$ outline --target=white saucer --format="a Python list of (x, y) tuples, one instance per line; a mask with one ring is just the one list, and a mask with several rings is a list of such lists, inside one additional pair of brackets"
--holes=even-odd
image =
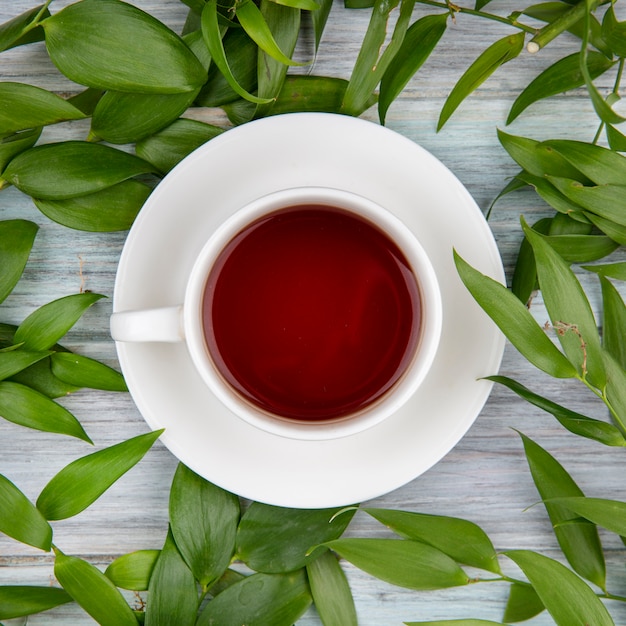
[(458, 277), (453, 263), (452, 248), (479, 270), (503, 282), (504, 274), (496, 244), (479, 208), (457, 178), (433, 156), (403, 136), (378, 125), (357, 118), (321, 113), (299, 113), (267, 118), (242, 125), (216, 137), (190, 155), (167, 176), (149, 198), (130, 232), (119, 263), (114, 299), (114, 311), (182, 304), (186, 277), (200, 249), (216, 226), (241, 206), (262, 195), (284, 188), (317, 185), (342, 189), (362, 195), (389, 209), (412, 229), (430, 256), (441, 285), (444, 314), (441, 347), (424, 385), (404, 408), (381, 424), (359, 434), (331, 441), (291, 440), (259, 430), (227, 411), (202, 382), (183, 344), (117, 343), (119, 359), (132, 396), (151, 429), (166, 428), (160, 440), (186, 465), (215, 484), (249, 499), (286, 507), (323, 508), (365, 501), (406, 484), (436, 463), (457, 443), (476, 419), (490, 392), (491, 383), (477, 379), (497, 372), (505, 345), (501, 333), (470, 296)]

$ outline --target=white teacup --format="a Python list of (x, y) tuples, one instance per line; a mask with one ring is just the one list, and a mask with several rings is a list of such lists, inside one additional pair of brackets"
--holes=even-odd
[[(197, 372), (214, 395), (234, 414), (258, 428), (283, 437), (310, 440), (332, 439), (358, 433), (390, 417), (413, 395), (428, 373), (438, 348), (442, 323), (441, 295), (434, 269), (415, 235), (397, 217), (374, 202), (350, 192), (322, 187), (302, 187), (282, 190), (257, 199), (237, 211), (216, 230), (200, 252), (189, 275), (183, 303), (154, 309), (115, 312), (110, 320), (113, 340), (124, 342), (185, 342)], [(237, 258), (251, 263), (236, 297), (248, 297), (246, 280), (258, 270), (258, 279), (272, 293), (271, 304), (289, 311), (294, 299), (293, 283), (313, 276), (305, 296), (320, 310), (308, 311), (303, 341), (282, 339), (291, 329), (272, 329), (272, 315), (237, 305), (224, 294), (238, 291), (221, 287), (235, 272)], [(370, 284), (379, 279), (362, 267), (353, 278), (333, 254), (341, 255), (343, 230), (328, 239), (309, 238), (304, 224), (311, 218), (320, 232), (346, 227), (345, 254), (351, 254), (351, 244), (369, 260), (370, 249), (376, 248), (378, 257), (391, 266), (389, 284), (398, 285), (398, 296), (370, 299)], [(262, 237), (277, 237), (289, 227), (291, 245), (301, 249), (305, 271), (294, 262), (283, 297), (280, 279), (275, 280), (259, 265), (266, 262), (265, 256), (281, 260), (282, 245), (267, 245), (265, 254), (256, 262), (241, 242), (283, 242)], [(330, 282), (338, 292), (355, 293), (360, 282), (364, 283), (362, 309), (373, 325), (378, 318), (391, 321), (368, 333), (349, 333), (360, 321), (360, 313), (356, 312), (356, 297), (317, 296), (312, 285), (320, 283), (323, 291)], [(327, 326), (321, 326), (309, 339), (306, 348), (300, 348), (316, 319), (327, 325), (325, 309), (336, 304), (339, 299), (346, 310), (328, 316), (334, 326), (339, 326), (337, 338), (326, 342)], [(262, 351), (254, 333), (263, 333), (263, 341), (281, 341), (276, 360), (284, 363), (270, 372), (271, 350)], [(300, 359), (319, 360), (322, 366), (309, 369), (291, 365), (289, 350), (294, 345), (294, 364)], [(307, 246), (314, 248), (324, 262), (309, 259)], [(300, 382), (311, 380), (313, 391), (299, 392)], [(300, 323), (300, 313), (286, 312), (288, 322)], [(356, 368), (353, 378), (343, 365), (344, 358)], [(336, 386), (325, 398), (325, 372), (329, 372), (328, 387)], [(330, 266), (317, 277), (317, 267), (329, 262)], [(251, 350), (245, 350), (245, 332), (249, 332)], [(375, 382), (367, 382), (370, 370), (377, 372)], [(386, 273), (373, 263), (373, 274)], [(304, 232), (301, 246), (294, 232)], [(327, 342), (336, 352), (336, 358), (329, 355)], [(253, 374), (239, 375), (247, 367)], [(228, 347), (240, 341), (239, 350)], [(255, 318), (266, 320), (256, 326)], [(365, 367), (366, 376), (358, 374)]]

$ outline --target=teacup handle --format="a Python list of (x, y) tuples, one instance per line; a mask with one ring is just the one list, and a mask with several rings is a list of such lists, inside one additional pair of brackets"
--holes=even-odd
[(125, 342), (178, 342), (183, 341), (185, 337), (183, 323), (183, 305), (151, 309), (123, 311), (113, 313), (110, 320), (111, 337), (116, 341)]

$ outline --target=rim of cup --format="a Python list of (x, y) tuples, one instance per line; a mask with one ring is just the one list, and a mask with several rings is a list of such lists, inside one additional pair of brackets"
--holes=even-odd
[[(425, 378), (432, 364), (438, 348), (442, 325), (442, 303), (437, 277), (426, 252), (412, 231), (395, 215), (375, 202), (352, 192), (326, 187), (298, 187), (276, 191), (258, 198), (239, 209), (216, 229), (198, 255), (188, 280), (183, 309), (186, 343), (193, 361), (204, 382), (225, 407), (237, 416), (252, 425), (272, 434), (294, 439), (323, 440), (353, 435), (380, 423), (398, 411), (414, 394)], [(419, 338), (411, 361), (397, 382), (375, 402), (352, 414), (327, 420), (300, 421), (271, 414), (256, 406), (238, 394), (223, 378), (212, 359), (206, 342), (202, 318), (203, 299), (207, 279), (213, 263), (226, 245), (243, 229), (263, 216), (282, 209), (307, 204), (312, 204), (339, 208), (367, 220), (390, 237), (404, 254), (411, 267), (418, 286), (422, 309)]]

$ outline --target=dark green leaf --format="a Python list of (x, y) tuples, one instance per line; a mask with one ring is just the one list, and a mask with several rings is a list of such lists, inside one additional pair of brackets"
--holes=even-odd
[(0, 302), (4, 301), (11, 292), (19, 280), (27, 263), (33, 243), (39, 227), (31, 221), (19, 220), (0, 220), (0, 265), (3, 269), (0, 273)]
[(0, 380), (3, 380), (14, 375), (51, 354), (49, 351), (38, 352), (34, 352), (18, 349), (11, 349), (10, 351), (0, 351)]
[(109, 146), (80, 141), (69, 141), (42, 145), (30, 149), (20, 154), (11, 161), (1, 176), (29, 196), (41, 199), (65, 199), (93, 193), (139, 175), (150, 173), (154, 170), (153, 166), (135, 156)]
[(65, 226), (79, 230), (94, 232), (107, 232), (125, 230), (129, 229), (141, 208), (152, 191), (151, 187), (137, 180), (126, 180), (110, 187), (82, 196), (58, 200), (33, 198), (33, 202), (41, 212), (49, 218)]
[(439, 15), (428, 15), (414, 22), (407, 30), (402, 44), (383, 75), (380, 85), (380, 92), (378, 105), (379, 119), (384, 124), (388, 108), (428, 58), (445, 32), (449, 15), (447, 12)]
[(245, 575), (232, 569), (227, 569), (225, 573), (212, 585), (208, 591), (210, 596), (214, 597), (234, 584), (240, 581), (246, 577)]
[(91, 129), (91, 136), (115, 144), (133, 143), (158, 132), (178, 118), (192, 103), (199, 92), (199, 88), (193, 91), (176, 94), (138, 94), (108, 91), (100, 100), (93, 114)]
[(230, 564), (235, 548), (235, 541), (240, 514), (239, 498), (216, 486), (202, 478), (181, 463), (178, 467), (171, 488), (169, 504), (171, 531), (179, 551), (196, 578), (205, 590), (224, 573)]
[(557, 213), (551, 220), (549, 230), (547, 234), (551, 236), (556, 235), (590, 235), (593, 231), (593, 226), (589, 223), (579, 221), (566, 214)]
[(23, 543), (36, 547), (47, 552), (51, 549), (52, 535), (52, 528), (41, 514), (22, 492), (10, 481), (0, 474), (0, 531), (12, 538)]
[(598, 260), (607, 256), (618, 248), (619, 244), (607, 236), (597, 235), (575, 235), (554, 235), (546, 236), (545, 240), (563, 259), (569, 263), (583, 263)]
[(332, 0), (316, 0), (319, 6), (312, 14), (313, 27), (315, 35), (315, 46), (316, 52), (319, 48), (320, 42), (325, 28), (332, 5)]
[(58, 472), (43, 489), (37, 501), (37, 507), (48, 520), (65, 519), (81, 512), (91, 504), (124, 474), (140, 461), (163, 431), (159, 430), (144, 434), (77, 459)]
[(29, 387), (41, 393), (49, 398), (58, 398), (66, 396), (78, 390), (75, 386), (66, 383), (53, 376), (51, 370), (51, 362), (50, 358), (45, 358), (13, 376), (10, 380)]
[[(8, 163), (17, 155), (25, 151), (34, 146), (41, 134), (42, 128), (36, 128), (23, 131), (4, 137), (0, 138), (0, 173), (2, 173)], [(0, 180), (0, 189), (2, 184)]]
[(440, 130), (464, 99), (469, 95), (491, 76), (500, 66), (518, 56), (523, 48), (524, 40), (524, 32), (519, 33), (502, 38), (487, 48), (472, 64), (461, 77), (449, 95), (442, 109), (436, 129)]
[(80, 119), (86, 117), (81, 111), (62, 98), (44, 89), (26, 84), (13, 82), (0, 82), (0, 136), (8, 135), (19, 131), (53, 124), (63, 121)]
[(474, 269), (455, 253), (455, 263), (460, 276), (466, 287), (479, 304), (524, 357), (541, 370), (557, 378), (571, 378), (577, 375), (576, 369), (556, 347), (522, 302), (503, 285)]
[(619, 427), (623, 433), (626, 433), (626, 371), (608, 351), (603, 350), (604, 363), (607, 372), (606, 403), (609, 407), (614, 421)]
[(545, 608), (541, 600), (532, 586), (518, 583), (512, 583), (503, 618), (507, 622), (520, 622), (531, 618), (541, 613)]
[(72, 598), (62, 589), (54, 587), (20, 586), (17, 585), (13, 586), (0, 586), (0, 619), (10, 619), (42, 612), (72, 601)]
[(324, 626), (357, 626), (358, 622), (352, 593), (345, 575), (335, 555), (327, 550), (306, 566), (308, 579), (314, 603), (317, 611)]
[(602, 26), (602, 36), (614, 54), (622, 58), (626, 57), (626, 21), (618, 22), (615, 13), (613, 5), (610, 5), (604, 15)]
[[(591, 623), (595, 626), (615, 626), (607, 610), (591, 588), (566, 567), (554, 560), (534, 552), (523, 550), (513, 550), (504, 553), (510, 558), (522, 569), (548, 611), (558, 626), (587, 626)], [(554, 584), (557, 579), (559, 584)]]
[(590, 212), (585, 211), (584, 214), (586, 218), (588, 218), (591, 223), (612, 239), (621, 245), (626, 245), (626, 226), (618, 224), (615, 222)]
[[(530, 105), (542, 99), (562, 93), (584, 85), (585, 81), (580, 68), (579, 53), (575, 53), (561, 59), (542, 72), (522, 91), (513, 104), (509, 113), (506, 124), (510, 124), (515, 119)], [(590, 76), (595, 79), (612, 67), (614, 63), (603, 54), (596, 52), (590, 52), (587, 60)]]
[(501, 573), (495, 550), (490, 540), (483, 530), (475, 524), (469, 521), (457, 518), (386, 509), (365, 508), (364, 511), (403, 537), (426, 543), (436, 548), (459, 563), (475, 567), (496, 573)]
[(593, 265), (594, 266), (583, 266), (584, 269), (597, 273), (598, 275), (616, 279), (626, 281), (626, 261), (613, 263)]
[(556, 329), (559, 340), (571, 363), (576, 364), (579, 373), (601, 390), (606, 382), (599, 335), (596, 321), (585, 293), (569, 266), (545, 240), (542, 235), (536, 233), (522, 220), (524, 231), (533, 249), (536, 261), (538, 278), (544, 301), (552, 323)]
[(537, 176), (525, 171), (518, 175), (518, 179), (522, 180), (533, 187), (538, 195), (547, 203), (558, 212), (580, 221), (589, 223), (589, 221), (584, 215), (584, 208), (569, 199), (552, 185), (547, 179), (542, 176)]
[(22, 322), (14, 334), (14, 343), (23, 344), (26, 349), (37, 351), (49, 350), (68, 332), (81, 317), (85, 311), (104, 296), (93, 293), (86, 292), (71, 295), (50, 302), (37, 309)]
[(577, 496), (579, 497), (563, 497), (554, 499), (552, 502), (566, 508), (573, 513), (612, 532), (622, 536), (626, 536), (626, 503), (621, 501)]
[(84, 0), (68, 6), (43, 22), (48, 52), (52, 60), (62, 73), (75, 82), (94, 88), (135, 93), (159, 93), (163, 94), (193, 91), (201, 86), (206, 79), (206, 72), (195, 56), (178, 36), (158, 20), (130, 4), (116, 0)]
[(137, 154), (146, 161), (151, 163), (163, 172), (167, 172), (194, 150), (216, 136), (224, 132), (221, 128), (198, 121), (187, 119), (180, 119), (158, 133), (137, 143), (136, 148)]
[(69, 98), (67, 100), (86, 115), (91, 116), (100, 100), (105, 93), (103, 90), (92, 88), (88, 88)]
[(409, 540), (362, 538), (346, 538), (329, 542), (325, 545), (360, 569), (373, 576), (390, 584), (417, 590), (432, 590), (464, 585), (471, 581), (464, 571), (449, 557), (439, 550), (421, 542)]
[(55, 577), (67, 592), (100, 626), (137, 626), (137, 621), (133, 612), (122, 595), (108, 578), (93, 565), (79, 558), (66, 555), (55, 549), (56, 555), (54, 569)]
[[(374, 5), (368, 27), (351, 74), (342, 105), (342, 112), (349, 115), (359, 115), (363, 110), (393, 59), (401, 48), (410, 20), (415, 0), (377, 0)], [(391, 13), (395, 10), (400, 2), (400, 11), (391, 38), (387, 42), (387, 29)]]
[(603, 319), (602, 323), (603, 333), (603, 346), (616, 360), (620, 364), (622, 368), (626, 369), (626, 306), (620, 294), (608, 279), (600, 274), (600, 279), (602, 291), (603, 313)]
[(298, 620), (311, 604), (311, 598), (306, 578), (303, 569), (286, 574), (268, 574), (258, 573), (247, 577), (227, 588), (208, 603), (196, 622), (196, 626), (240, 626), (244, 624), (265, 624), (273, 626), (290, 626)]
[(255, 502), (248, 509), (243, 516), (239, 525), (237, 536), (237, 556), (255, 571), (271, 573), (281, 573), (299, 569), (318, 556), (323, 547), (308, 554), (310, 548), (341, 536), (354, 514), (352, 510), (333, 517), (342, 509), (288, 509)]
[(202, 33), (206, 44), (213, 60), (215, 64), (226, 79), (231, 88), (241, 97), (251, 102), (258, 104), (263, 104), (271, 101), (271, 99), (261, 98), (250, 93), (239, 83), (231, 68), (225, 52), (218, 16), (217, 0), (209, 0), (206, 4), (202, 12)]
[(150, 578), (156, 562), (160, 554), (160, 550), (139, 550), (121, 556), (117, 558), (109, 564), (104, 573), (113, 583), (116, 587), (136, 591), (144, 591), (148, 589)]
[(39, 5), (31, 9), (0, 25), (0, 52), (16, 46), (43, 40), (44, 36), (43, 30), (39, 27), (32, 27), (42, 10), (44, 11), (41, 17), (46, 17), (50, 15), (48, 10), (44, 9), (44, 5)]
[(184, 561), (177, 548), (170, 531), (154, 567), (148, 589), (149, 596), (145, 619), (146, 626), (194, 626), (199, 603), (199, 598), (196, 584), (193, 574)]
[[(536, 265), (533, 250), (525, 236), (521, 241), (513, 276), (511, 284), (511, 291), (519, 298), (521, 302), (527, 305), (530, 301), (534, 291), (538, 288), (537, 280)], [(553, 218), (542, 218), (532, 225), (532, 227), (535, 231), (547, 234), (551, 225)]]
[[(603, 551), (596, 528), (590, 524), (564, 523), (572, 518), (571, 512), (564, 507), (550, 502), (552, 498), (579, 496), (585, 495), (558, 461), (544, 449), (527, 437), (520, 433), (533, 480), (544, 503), (554, 529), (556, 537), (567, 560), (576, 572), (604, 589), (606, 582), (606, 574)], [(540, 589), (535, 588), (549, 610), (550, 608), (544, 599)]]
[(72, 436), (92, 444), (92, 442), (77, 419), (66, 409), (53, 401), (47, 396), (35, 390), (16, 382), (2, 381), (0, 385), (0, 416), (9, 421), (30, 428), (42, 431)]
[(606, 132), (609, 145), (612, 150), (622, 152), (626, 152), (626, 136), (616, 128), (609, 123), (606, 127)]
[(96, 360), (69, 352), (57, 352), (51, 356), (52, 373), (61, 380), (76, 387), (84, 387), (103, 390), (124, 392), (128, 390), (122, 374), (110, 367)]
[(486, 378), (503, 385), (533, 405), (553, 415), (563, 427), (574, 434), (594, 440), (609, 446), (626, 446), (626, 440), (622, 434), (614, 425), (582, 415), (536, 394), (521, 384), (509, 378), (502, 376), (491, 376)]

